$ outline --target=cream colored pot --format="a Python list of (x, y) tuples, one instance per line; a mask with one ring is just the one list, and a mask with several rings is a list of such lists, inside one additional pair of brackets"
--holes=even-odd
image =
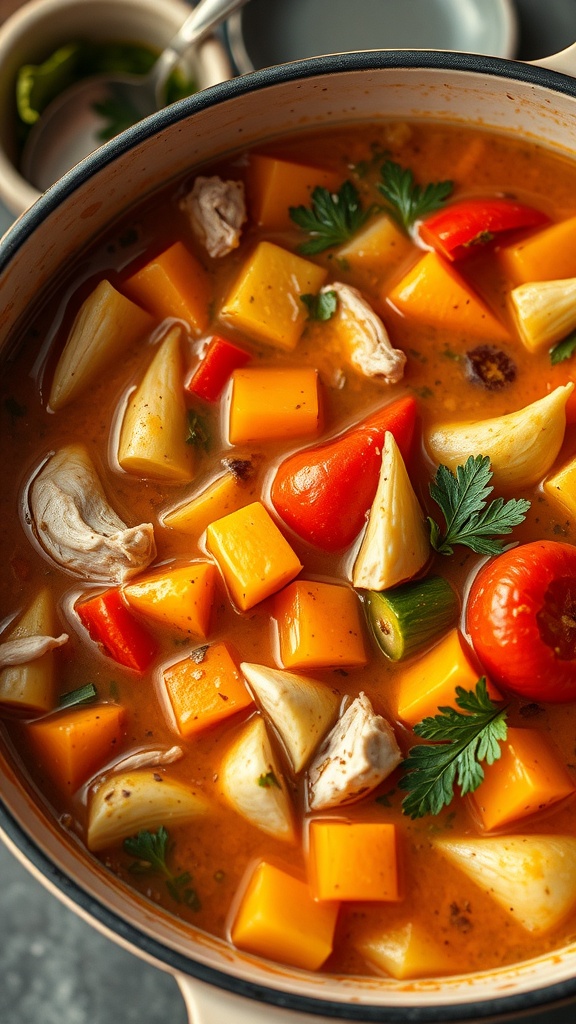
[[(315, 59), (252, 74), (217, 86), (152, 117), (104, 147), (69, 174), (34, 205), (5, 237), (0, 249), (1, 330), (3, 342), (38, 292), (64, 264), (115, 216), (157, 186), (198, 164), (294, 130), (373, 121), (380, 117), (429, 118), (487, 126), (498, 131), (522, 133), (576, 159), (576, 57), (576, 45), (537, 66), (468, 55), (417, 51), (377, 51)], [(106, 870), (66, 842), (25, 787), (10, 749), (0, 744), (0, 828), (9, 846), (47, 886), (109, 936), (177, 977), (195, 1024), (265, 1024), (326, 1024), (331, 1020), (406, 1022), (435, 1022), (499, 1019), (576, 997), (576, 943), (557, 953), (514, 967), (476, 975), (404, 984), (388, 979), (359, 980), (304, 973), (234, 952), (224, 943), (198, 933), (126, 891)]]

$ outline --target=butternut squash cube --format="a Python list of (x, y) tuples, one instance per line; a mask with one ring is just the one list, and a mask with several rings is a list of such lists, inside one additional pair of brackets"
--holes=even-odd
[(312, 894), (317, 900), (365, 901), (381, 901), (396, 902), (401, 899), (398, 874), (396, 831), (394, 824), (378, 822), (353, 822), (326, 819), (311, 821), (309, 828), (309, 843), (308, 874)]
[(73, 792), (93, 774), (102, 768), (120, 745), (126, 713), (120, 705), (105, 703), (80, 707), (52, 714), (27, 726), (27, 732), (31, 746), (43, 770), (65, 791)]
[(370, 221), (361, 231), (357, 233), (343, 246), (334, 251), (334, 257), (345, 262), (351, 269), (371, 272), (378, 275), (379, 280), (396, 267), (413, 249), (413, 243), (385, 213)]
[(311, 367), (287, 368), (251, 367), (237, 370), (232, 375), (232, 389), (229, 425), (229, 442), (236, 444), (259, 440), (285, 439), (315, 435), (320, 427), (320, 402), (318, 372)]
[(166, 513), (163, 517), (163, 524), (168, 527), (187, 534), (199, 537), (211, 522), (239, 509), (253, 501), (256, 494), (256, 488), (250, 481), (231, 471), (227, 471), (187, 501)]
[(162, 624), (204, 638), (208, 635), (217, 577), (217, 571), (213, 563), (200, 561), (147, 576), (125, 586), (122, 591), (128, 603), (133, 609)]
[(180, 733), (187, 738), (222, 721), (253, 704), (253, 699), (246, 686), (235, 657), (227, 644), (221, 641), (199, 649), (184, 659), (166, 668), (163, 673), (164, 681)]
[(543, 490), (553, 505), (557, 505), (557, 514), (567, 514), (576, 518), (576, 456), (564, 465), (554, 474), (544, 481)]
[[(10, 711), (36, 714), (51, 711), (55, 702), (55, 651), (48, 651), (40, 657), (23, 664), (3, 667), (0, 671), (0, 708)], [(3, 635), (2, 640), (7, 642), (34, 636), (55, 636), (60, 632), (52, 595), (47, 588), (43, 588), (9, 631)]]
[(364, 640), (361, 611), (358, 597), (351, 588), (337, 584), (303, 580), (293, 583), (276, 596), (274, 604), (274, 612), (278, 628), (281, 660), (284, 667), (289, 668), (318, 669), (346, 665), (352, 667), (366, 665), (367, 658)]
[(244, 951), (299, 968), (312, 971), (320, 968), (332, 951), (334, 933), (339, 907), (339, 903), (320, 903), (314, 900), (306, 883), (272, 864), (261, 861), (250, 876), (239, 907), (231, 926), (231, 938), (234, 945)]
[(341, 176), (334, 172), (314, 166), (307, 165), (263, 154), (252, 154), (250, 158), (247, 185), (250, 213), (257, 224), (267, 229), (284, 230), (294, 226), (289, 214), (289, 208), (301, 205), (310, 206), (313, 189), (318, 186), (327, 188), (330, 192), (336, 192), (341, 185)]
[(143, 267), (125, 279), (121, 287), (124, 293), (158, 319), (174, 317), (187, 321), (196, 332), (200, 333), (206, 329), (209, 319), (209, 306), (212, 296), (209, 278), (201, 263), (179, 240), (155, 257)]
[(441, 329), (463, 332), (465, 336), (501, 342), (509, 339), (509, 332), (490, 310), (479, 296), (475, 294), (455, 268), (450, 265), (434, 252), (429, 252), (388, 292), (382, 296), (408, 318), (420, 323), (428, 324)]
[(206, 533), (207, 546), (219, 565), (226, 583), (237, 606), (242, 610), (247, 610), (277, 591), (298, 574), (302, 567), (300, 561), (264, 506), (258, 500), (210, 524)]
[(486, 831), (497, 829), (542, 810), (571, 795), (576, 791), (576, 786), (566, 768), (541, 731), (534, 729), (509, 727), (506, 741), (501, 744), (501, 757), (491, 765), (484, 765), (484, 779), (479, 787), (469, 797)]
[(324, 282), (327, 271), (321, 267), (268, 241), (261, 241), (243, 266), (220, 311), (221, 318), (235, 328), (260, 341), (284, 350), (293, 350), (298, 343), (309, 312), (299, 296), (306, 294), (316, 294)]
[(432, 977), (451, 973), (451, 967), (447, 959), (445, 948), (432, 937), (418, 923), (410, 922), (404, 926), (374, 934), (361, 941), (357, 947), (366, 960), (381, 971), (399, 980)]
[(517, 242), (500, 248), (498, 259), (506, 275), (517, 285), (524, 283), (576, 277), (576, 215), (559, 223), (553, 224)]

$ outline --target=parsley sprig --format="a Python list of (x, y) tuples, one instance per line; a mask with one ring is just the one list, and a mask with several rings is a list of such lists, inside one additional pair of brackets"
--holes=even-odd
[(576, 331), (574, 331), (550, 349), (550, 359), (551, 365), (555, 365), (572, 357), (576, 350)]
[(453, 182), (449, 180), (429, 183), (424, 186), (415, 183), (412, 171), (391, 160), (387, 160), (381, 167), (382, 182), (378, 184), (378, 188), (386, 200), (386, 209), (390, 216), (408, 233), (416, 221), (442, 206), (453, 190)]
[(136, 859), (129, 869), (135, 873), (143, 873), (149, 871), (158, 872), (164, 876), (167, 889), (175, 902), (183, 903), (194, 910), (200, 909), (200, 901), (196, 892), (190, 885), (192, 878), (188, 870), (176, 875), (168, 868), (167, 859), (169, 852), (169, 835), (167, 829), (161, 825), (156, 832), (141, 830), (136, 836), (125, 838), (124, 843), (124, 850)]
[(294, 223), (310, 235), (310, 239), (298, 246), (299, 251), (305, 255), (315, 255), (329, 248), (341, 245), (352, 237), (364, 224), (372, 212), (372, 208), (364, 210), (358, 191), (350, 180), (346, 180), (336, 194), (321, 186), (314, 188), (311, 199), (311, 209), (303, 205), (289, 208), (289, 214)]
[(337, 293), (333, 290), (321, 291), (316, 294), (311, 294), (307, 293), (300, 295), (300, 300), (306, 307), (308, 314), (308, 319), (322, 322), (330, 320), (335, 314), (337, 309), (338, 304)]
[(481, 762), (491, 765), (501, 757), (500, 743), (507, 738), (506, 707), (494, 703), (487, 694), (486, 677), (481, 677), (472, 691), (456, 686), (456, 704), (461, 710), (451, 707), (440, 707), (436, 716), (426, 718), (414, 727), (414, 732), (423, 739), (436, 742), (431, 744), (418, 744), (411, 748), (401, 767), (404, 772), (398, 787), (408, 793), (402, 804), (403, 813), (414, 819), (428, 815), (436, 815), (454, 799), (454, 786), (458, 786), (462, 796), (475, 791), (485, 778)]
[(436, 552), (451, 556), (455, 544), (466, 546), (476, 553), (487, 554), (498, 554), (504, 549), (499, 537), (510, 533), (514, 527), (522, 523), (531, 504), (527, 499), (496, 499), (487, 504), (487, 498), (494, 488), (489, 484), (492, 477), (489, 456), (478, 455), (469, 457), (464, 465), (457, 466), (455, 474), (446, 466), (440, 465), (429, 488), (431, 496), (441, 509), (445, 520), (444, 532), (432, 517), (428, 517), (431, 543)]

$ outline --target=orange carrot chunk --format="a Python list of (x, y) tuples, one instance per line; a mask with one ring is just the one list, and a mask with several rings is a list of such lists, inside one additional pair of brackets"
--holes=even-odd
[(396, 830), (392, 823), (339, 821), (326, 819), (311, 821), (309, 831), (309, 852), (308, 869), (311, 891), (317, 900), (340, 900), (399, 901), (401, 897), (398, 874)]
[(227, 643), (221, 642), (197, 649), (184, 659), (166, 668), (163, 674), (166, 687), (179, 730), (185, 738), (223, 721), (254, 703), (239, 669), (235, 655)]
[(362, 666), (367, 662), (360, 605), (356, 593), (349, 587), (337, 584), (299, 580), (289, 585), (275, 597), (274, 612), (277, 622), (282, 663), (284, 667), (314, 669), (344, 665), (351, 666)]

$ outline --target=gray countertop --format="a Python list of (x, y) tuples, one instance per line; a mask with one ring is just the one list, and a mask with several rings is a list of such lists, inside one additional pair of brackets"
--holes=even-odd
[[(169, 975), (145, 963), (117, 946), (81, 920), (40, 885), (0, 843), (0, 1024), (161, 1024), (185, 1024), (187, 1017), (176, 983)], [(518, 57), (529, 60), (555, 53), (576, 39), (576, 0), (516, 0), (520, 29)], [(529, 1017), (532, 1024), (575, 1024), (576, 1003), (566, 1008)], [(0, 233), (9, 223), (9, 215), (0, 208)]]

